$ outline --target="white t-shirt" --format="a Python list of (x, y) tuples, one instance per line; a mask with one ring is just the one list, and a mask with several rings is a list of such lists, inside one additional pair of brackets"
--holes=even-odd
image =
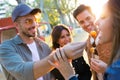
[[(40, 59), (36, 45), (35, 41), (34, 43), (33, 41), (31, 44), (27, 44), (27, 45), (32, 53), (32, 60), (35, 61), (41, 60)], [(44, 80), (43, 77), (41, 77), (36, 80)]]

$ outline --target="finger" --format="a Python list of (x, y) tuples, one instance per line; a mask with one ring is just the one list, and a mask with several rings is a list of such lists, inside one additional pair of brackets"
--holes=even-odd
[(64, 61), (67, 61), (67, 58), (63, 50), (64, 49), (60, 49), (62, 57)]
[(100, 70), (99, 67), (98, 63), (97, 65), (96, 62), (92, 61), (91, 60), (91, 65), (92, 69), (96, 71), (97, 72)]
[(51, 61), (49, 59), (48, 61), (53, 67), (57, 68), (57, 65)]
[(97, 65), (93, 62), (91, 62), (91, 66), (95, 68)]
[(91, 65), (91, 69), (95, 71), (96, 72), (98, 72), (96, 68), (92, 66)]
[(95, 58), (93, 59), (94, 61), (99, 63), (100, 61), (101, 60)]
[(61, 52), (58, 48), (57, 50), (57, 54), (56, 54), (59, 60), (59, 62), (62, 62), (63, 60), (61, 53)]
[(57, 55), (56, 51), (55, 54), (53, 56), (56, 62), (59, 62), (59, 60), (57, 56)]
[(93, 70), (97, 72), (95, 65), (94, 66), (91, 62), (91, 66), (90, 66), (92, 70)]
[(97, 64), (96, 59), (91, 59), (91, 63), (96, 66), (97, 66)]
[(99, 68), (100, 64), (100, 60), (96, 59), (93, 59), (94, 64), (98, 66)]
[(59, 47), (59, 51), (61, 59), (64, 61), (64, 55), (63, 57), (60, 49)]

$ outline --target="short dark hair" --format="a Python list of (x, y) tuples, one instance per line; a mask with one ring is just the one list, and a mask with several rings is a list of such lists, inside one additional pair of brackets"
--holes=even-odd
[(76, 20), (77, 15), (84, 11), (84, 10), (88, 10), (93, 16), (95, 14), (93, 14), (91, 9), (90, 6), (87, 6), (83, 4), (80, 5), (74, 10), (73, 15)]

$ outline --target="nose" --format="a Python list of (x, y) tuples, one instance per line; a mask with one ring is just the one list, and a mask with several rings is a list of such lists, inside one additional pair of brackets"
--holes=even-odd
[(38, 23), (35, 21), (33, 21), (32, 24), (32, 26), (38, 26)]
[(84, 24), (84, 26), (88, 26), (89, 25), (89, 21), (85, 21)]
[(30, 31), (35, 32), (37, 27), (37, 22), (35, 21), (34, 20), (31, 24), (30, 28), (29, 29)]

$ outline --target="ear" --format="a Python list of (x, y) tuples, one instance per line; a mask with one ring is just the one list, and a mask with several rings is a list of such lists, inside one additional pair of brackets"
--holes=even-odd
[(14, 22), (16, 28), (18, 29), (19, 25), (18, 22)]

